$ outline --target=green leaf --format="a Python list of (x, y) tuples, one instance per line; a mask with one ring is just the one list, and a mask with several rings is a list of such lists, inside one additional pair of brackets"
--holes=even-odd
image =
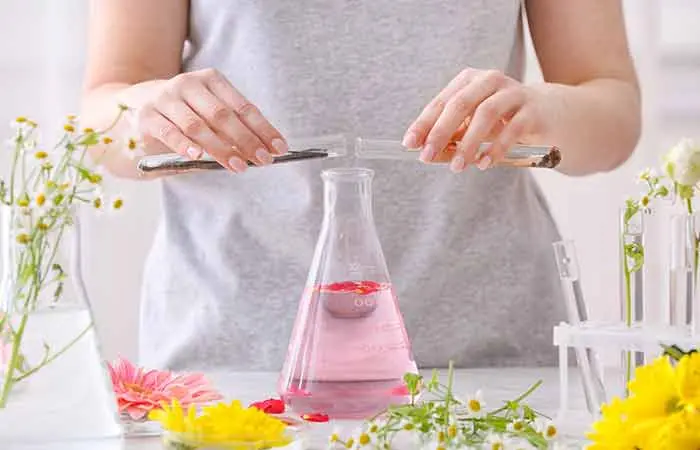
[(679, 197), (684, 200), (692, 199), (694, 195), (694, 188), (693, 186), (689, 186), (677, 184), (677, 192)]
[(633, 273), (641, 269), (643, 265), (644, 261), (644, 250), (643, 246), (639, 243), (634, 243), (626, 244), (624, 247), (625, 251), (625, 255), (630, 259), (632, 263), (630, 268), (628, 272)]
[(626, 199), (626, 207), (624, 215), (624, 220), (625, 224), (629, 223), (633, 216), (638, 213), (640, 208), (639, 204), (636, 200), (630, 199)]
[(660, 186), (656, 191), (654, 195), (657, 197), (664, 197), (668, 196), (669, 192), (669, 189), (665, 186)]
[(408, 390), (411, 395), (417, 395), (419, 387), (422, 377), (418, 374), (410, 373), (406, 373), (403, 378)]
[(53, 299), (54, 303), (58, 302), (63, 292), (64, 286), (63, 282), (59, 282), (55, 290), (53, 295)]
[(100, 141), (98, 133), (94, 132), (90, 132), (85, 135), (78, 143), (79, 145), (88, 146), (92, 146), (97, 145)]

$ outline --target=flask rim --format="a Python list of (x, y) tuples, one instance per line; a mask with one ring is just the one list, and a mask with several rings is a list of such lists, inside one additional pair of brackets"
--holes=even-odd
[(321, 176), (324, 180), (345, 181), (357, 181), (365, 179), (372, 179), (374, 175), (374, 170), (368, 168), (356, 167), (335, 168), (322, 170)]

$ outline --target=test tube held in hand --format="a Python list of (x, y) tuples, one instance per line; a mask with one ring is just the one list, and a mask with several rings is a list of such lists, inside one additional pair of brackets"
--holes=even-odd
[[(546, 145), (533, 145), (517, 144), (507, 150), (504, 158), (494, 163), (494, 167), (539, 168), (545, 168), (552, 169), (558, 166), (562, 158), (560, 150), (556, 146)], [(388, 159), (410, 161), (418, 161), (420, 149), (410, 149), (403, 146), (401, 142), (392, 140), (358, 138), (356, 142), (356, 154), (359, 159)], [(432, 164), (448, 164), (454, 156), (457, 148), (457, 143), (453, 141), (448, 144), (436, 157)], [(492, 143), (482, 143), (477, 152), (482, 153), (488, 150)]]

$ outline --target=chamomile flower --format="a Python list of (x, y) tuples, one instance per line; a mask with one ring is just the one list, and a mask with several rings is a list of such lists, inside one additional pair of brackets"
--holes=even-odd
[(539, 418), (535, 421), (534, 426), (535, 430), (543, 436), (546, 440), (551, 441), (558, 437), (558, 429), (555, 424), (551, 421), (546, 419)]
[(516, 419), (518, 420), (514, 420), (508, 424), (507, 429), (509, 432), (514, 433), (519, 433), (523, 432), (526, 428), (526, 422), (520, 419)]
[(648, 181), (654, 179), (658, 176), (655, 170), (650, 168), (646, 168), (639, 174), (638, 179), (639, 182), (645, 183), (650, 182)]
[(472, 417), (479, 418), (485, 416), (485, 403), (483, 399), (482, 391), (478, 390), (473, 396), (469, 396), (464, 403), (468, 413)]
[(507, 445), (508, 441), (503, 435), (491, 433), (486, 438), (483, 445), (483, 450), (505, 450)]
[(124, 201), (122, 196), (115, 196), (110, 200), (110, 205), (111, 209), (117, 211), (123, 208), (124, 204)]
[(124, 144), (123, 149), (124, 153), (129, 159), (133, 160), (140, 156), (143, 156), (144, 153), (142, 149), (137, 140), (133, 139), (134, 138), (129, 138)]
[(337, 427), (334, 427), (329, 437), (329, 447), (332, 448), (341, 442), (341, 432), (340, 428), (336, 426)]

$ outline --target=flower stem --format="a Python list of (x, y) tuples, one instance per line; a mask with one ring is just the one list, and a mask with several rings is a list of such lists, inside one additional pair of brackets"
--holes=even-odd
[(5, 377), (0, 394), (0, 410), (6, 407), (10, 392), (14, 384), (14, 372), (18, 369), (20, 350), (20, 346), (28, 319), (28, 314), (24, 313), (22, 316), (19, 327), (15, 333), (12, 345), (12, 349), (11, 358), (6, 370)]
[(43, 367), (49, 364), (59, 357), (67, 351), (92, 329), (93, 324), (89, 324), (83, 331), (61, 349), (49, 357), (44, 360), (43, 362), (15, 379), (14, 382), (16, 383), (25, 379), (35, 373)]

